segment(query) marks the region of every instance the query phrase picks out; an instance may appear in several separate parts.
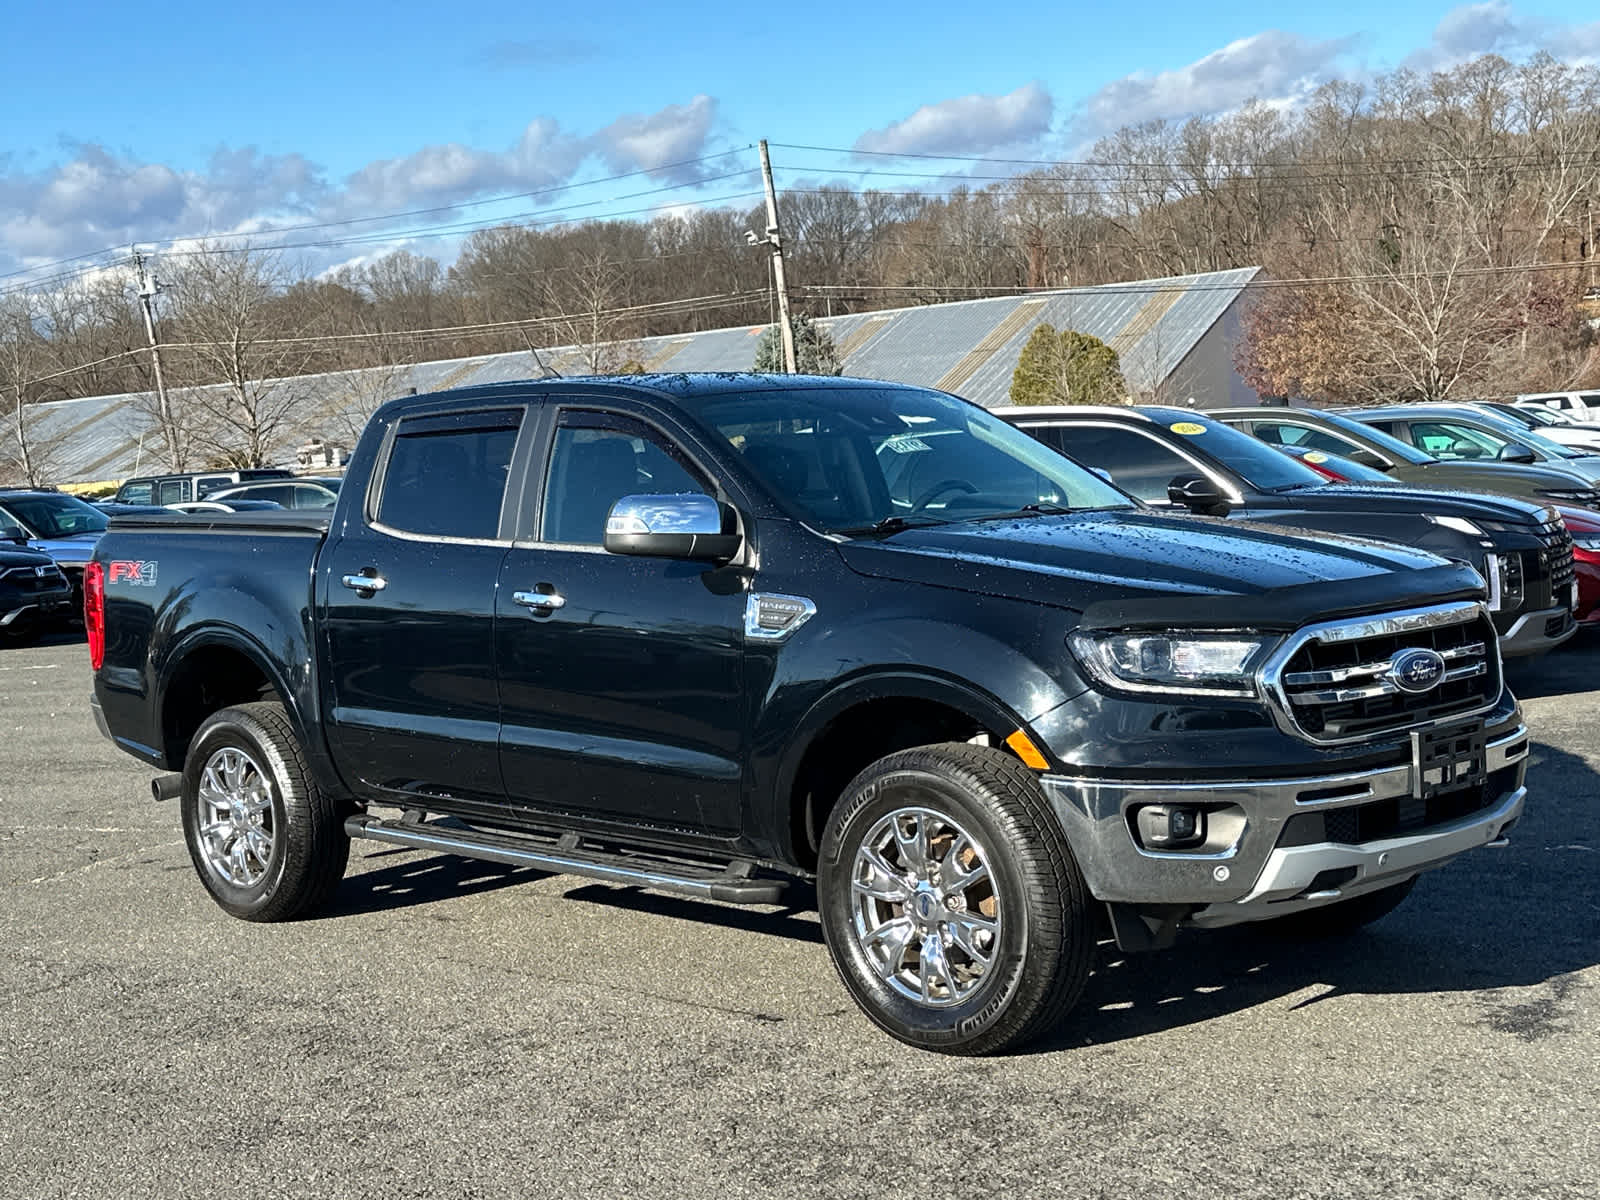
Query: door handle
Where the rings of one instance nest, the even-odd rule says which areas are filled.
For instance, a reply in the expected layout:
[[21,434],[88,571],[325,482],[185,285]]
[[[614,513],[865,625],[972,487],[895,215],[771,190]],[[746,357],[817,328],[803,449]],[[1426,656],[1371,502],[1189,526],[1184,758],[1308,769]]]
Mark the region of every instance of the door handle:
[[540,611],[550,612],[565,606],[566,600],[559,594],[554,592],[526,591],[517,591],[513,593],[513,600],[519,605]]
[[376,592],[384,590],[387,585],[384,578],[375,574],[349,574],[343,576],[341,582],[345,587],[358,591]]

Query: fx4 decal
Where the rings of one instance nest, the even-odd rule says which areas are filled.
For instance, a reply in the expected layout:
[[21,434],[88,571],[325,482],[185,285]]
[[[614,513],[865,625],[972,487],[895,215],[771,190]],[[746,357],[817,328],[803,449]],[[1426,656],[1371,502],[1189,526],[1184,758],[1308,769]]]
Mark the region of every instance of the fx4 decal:
[[112,584],[122,582],[139,586],[153,586],[157,583],[158,563],[154,559],[144,561],[110,561],[107,566],[107,583]]

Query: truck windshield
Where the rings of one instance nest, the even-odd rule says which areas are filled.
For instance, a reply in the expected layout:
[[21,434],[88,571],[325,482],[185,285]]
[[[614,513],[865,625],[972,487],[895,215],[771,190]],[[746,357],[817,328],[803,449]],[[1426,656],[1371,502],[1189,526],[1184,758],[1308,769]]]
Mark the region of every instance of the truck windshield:
[[2,498],[0,503],[39,537],[44,539],[65,537],[79,534],[104,532],[108,525],[107,517],[92,506],[72,496],[64,494],[51,494]]
[[900,517],[908,524],[971,520],[1013,513],[1136,507],[1135,501],[1099,477],[976,406],[930,390],[840,387],[731,393],[709,397],[695,406],[700,421],[737,450],[749,468],[783,504],[808,523],[832,533],[855,533],[881,528]]

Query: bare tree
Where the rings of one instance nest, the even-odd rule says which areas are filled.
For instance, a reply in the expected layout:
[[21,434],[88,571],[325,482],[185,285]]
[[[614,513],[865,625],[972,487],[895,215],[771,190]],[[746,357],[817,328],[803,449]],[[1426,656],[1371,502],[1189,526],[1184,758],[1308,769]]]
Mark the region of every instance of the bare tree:
[[60,438],[43,432],[34,404],[39,399],[50,359],[49,346],[39,329],[39,315],[29,294],[19,293],[0,299],[0,383],[4,388],[10,409],[7,434],[0,457],[0,469],[32,488],[52,481]]
[[182,260],[173,285],[178,298],[176,348],[181,350],[179,376],[186,385],[193,415],[193,437],[218,460],[237,466],[261,466],[282,450],[308,395],[307,385],[299,379],[312,355],[290,310],[276,303],[291,276],[280,255],[267,251],[202,245]]

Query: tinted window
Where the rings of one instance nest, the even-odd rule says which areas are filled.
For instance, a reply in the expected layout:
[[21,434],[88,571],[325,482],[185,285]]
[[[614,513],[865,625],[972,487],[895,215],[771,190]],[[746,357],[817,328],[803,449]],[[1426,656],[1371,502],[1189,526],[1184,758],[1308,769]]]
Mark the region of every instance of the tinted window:
[[1356,441],[1319,429],[1287,422],[1271,423],[1256,422],[1255,429],[1257,436],[1270,443],[1325,451],[1329,453],[1344,455],[1362,452],[1362,447]]
[[1165,435],[1197,456],[1207,456],[1235,472],[1253,487],[1265,491],[1280,491],[1298,487],[1319,486],[1324,482],[1321,476],[1266,445],[1260,440],[1223,423],[1194,413],[1151,408],[1144,411],[1171,433]]
[[1074,508],[1129,507],[1129,499],[1099,478],[980,408],[941,393],[916,389],[842,387],[715,394],[699,403],[698,417],[713,433],[730,444],[773,495],[803,519],[831,532],[864,531],[894,516],[950,521],[997,515],[1039,503]]
[[709,494],[710,489],[692,472],[682,454],[646,425],[622,417],[585,413],[566,413],[556,433],[545,493],[541,541],[571,544],[602,545],[607,516],[617,500],[626,495],[699,493]]
[[292,488],[293,495],[292,506],[301,509],[324,509],[332,507],[335,497],[331,492],[322,488],[304,485],[297,485]]
[[153,483],[149,481],[138,483],[131,483],[124,486],[118,493],[117,502],[135,504],[153,504]]
[[4,509],[14,519],[34,531],[36,536],[43,539],[64,537],[79,534],[105,532],[109,520],[100,510],[66,493],[34,496],[8,497],[4,503]]
[[159,485],[157,503],[164,505],[183,502],[189,500],[188,491],[189,484],[187,480],[164,480]]
[[1411,423],[1411,436],[1416,445],[1436,457],[1449,460],[1494,458],[1509,441],[1484,431],[1451,422],[1418,420]]
[[384,473],[377,519],[381,524],[410,533],[483,540],[498,537],[501,511],[511,460],[521,422],[521,410],[410,418],[400,423]]
[[1126,428],[1071,424],[1052,428],[1059,449],[1086,466],[1107,471],[1118,486],[1147,502],[1167,504],[1167,485],[1178,475],[1195,473],[1197,469],[1194,463],[1147,435]]

